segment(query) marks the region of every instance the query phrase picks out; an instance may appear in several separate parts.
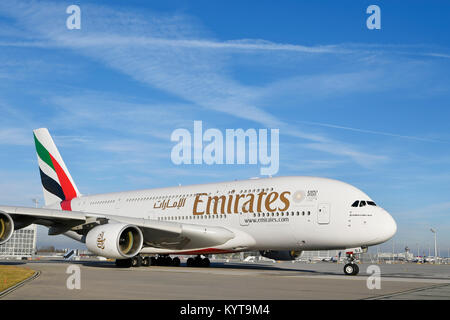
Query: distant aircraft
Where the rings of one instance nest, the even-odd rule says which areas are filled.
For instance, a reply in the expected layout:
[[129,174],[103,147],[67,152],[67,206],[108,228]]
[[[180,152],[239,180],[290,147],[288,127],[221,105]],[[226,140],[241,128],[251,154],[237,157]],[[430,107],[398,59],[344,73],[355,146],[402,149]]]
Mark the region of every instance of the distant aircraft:
[[255,256],[249,256],[247,257],[242,261],[247,262],[255,262],[257,261],[257,257]]
[[75,258],[76,254],[76,250],[73,249],[64,254],[63,258],[65,259],[63,260],[71,260]]
[[[187,260],[187,266],[209,266],[207,255],[259,250],[262,256],[277,260],[295,260],[303,250],[328,250],[354,248],[365,248],[385,242],[395,234],[397,228],[394,220],[389,213],[376,205],[368,195],[355,187],[343,182],[324,178],[295,176],[246,180],[111,193],[85,196],[79,192],[47,128],[33,130],[45,203],[44,208],[0,206],[0,245],[9,240],[13,232],[34,223],[48,227],[48,235],[62,234],[86,244],[87,248],[93,253],[106,258],[116,259],[116,265],[120,267],[159,265],[180,265],[180,259],[168,255],[197,255]],[[343,267],[346,275],[356,275],[359,270],[351,250],[347,253],[348,263]],[[150,253],[157,257],[149,257]]]

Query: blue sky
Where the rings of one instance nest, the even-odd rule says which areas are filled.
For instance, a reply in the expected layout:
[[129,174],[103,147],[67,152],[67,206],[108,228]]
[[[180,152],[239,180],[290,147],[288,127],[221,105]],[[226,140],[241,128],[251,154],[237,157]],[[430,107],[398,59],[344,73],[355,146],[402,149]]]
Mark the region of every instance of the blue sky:
[[[203,120],[203,128],[278,128],[280,132],[280,175],[313,175],[339,179],[359,187],[393,215],[399,226],[395,241],[399,248],[408,245],[414,249],[421,242],[424,249],[434,242],[429,227],[438,228],[438,241],[443,254],[450,245],[450,107],[450,46],[448,38],[450,22],[444,15],[450,9],[446,1],[338,1],[245,1],[75,1],[1,1],[0,6],[0,143],[0,204],[31,205],[31,198],[42,196],[31,130],[40,127],[49,128],[81,192],[86,194],[248,178],[260,175],[256,165],[174,165],[170,159],[172,131],[178,128],[193,130],[193,120]],[[73,3],[81,7],[81,30],[68,30],[66,8]],[[368,30],[366,8],[373,3],[381,7],[381,30]],[[47,245],[52,241],[41,228],[37,245]],[[57,237],[56,242],[62,245],[73,245]],[[384,248],[392,248],[391,241]]]

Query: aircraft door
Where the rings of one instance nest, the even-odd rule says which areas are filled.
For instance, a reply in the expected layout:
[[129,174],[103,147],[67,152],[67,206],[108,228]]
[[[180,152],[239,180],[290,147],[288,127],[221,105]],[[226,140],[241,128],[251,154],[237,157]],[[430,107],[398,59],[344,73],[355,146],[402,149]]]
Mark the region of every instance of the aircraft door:
[[318,224],[329,224],[330,222],[330,216],[331,212],[330,208],[330,204],[325,203],[321,203],[318,207],[317,218]]
[[249,224],[248,220],[249,218],[249,213],[244,213],[241,211],[239,215],[240,225],[243,226],[248,226]]
[[118,198],[115,202],[115,209],[120,209],[121,205],[121,198]]

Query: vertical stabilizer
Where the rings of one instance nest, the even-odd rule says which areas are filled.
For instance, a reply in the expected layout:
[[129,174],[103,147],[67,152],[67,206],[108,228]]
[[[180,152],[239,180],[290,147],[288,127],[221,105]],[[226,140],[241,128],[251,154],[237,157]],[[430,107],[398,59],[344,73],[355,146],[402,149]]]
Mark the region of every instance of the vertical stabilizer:
[[47,128],[41,128],[39,129],[33,130],[35,143],[44,195],[45,205],[48,205],[63,201],[68,201],[80,195],[78,190],[60,154]]

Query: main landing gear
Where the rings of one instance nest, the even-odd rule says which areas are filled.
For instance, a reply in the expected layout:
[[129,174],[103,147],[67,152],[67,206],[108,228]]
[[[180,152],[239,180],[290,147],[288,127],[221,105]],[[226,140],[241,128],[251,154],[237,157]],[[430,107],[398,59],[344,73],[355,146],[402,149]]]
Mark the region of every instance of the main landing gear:
[[346,275],[357,275],[359,272],[359,268],[357,264],[355,262],[356,259],[353,253],[354,252],[346,252],[347,259],[348,263],[346,264],[345,265],[343,270]]
[[145,266],[147,265],[147,257],[143,257],[138,255],[132,258],[126,259],[116,259],[115,264],[117,267],[124,268],[136,267]]
[[158,255],[158,257],[151,257],[150,260],[150,265],[155,266],[180,266],[180,260],[178,257],[172,258],[168,255]]
[[127,268],[131,267],[152,266],[180,266],[180,260],[178,257],[172,258],[168,255],[160,255],[156,257],[152,257],[146,256],[144,257],[140,255],[137,255],[133,257],[128,259],[117,259],[115,263],[117,267]]
[[207,257],[203,258],[199,255],[194,258],[188,258],[187,262],[187,266],[190,267],[209,267],[210,265],[210,261]]
[[[125,268],[146,266],[144,267],[153,266],[173,266],[177,267],[180,266],[180,260],[178,257],[172,258],[168,255],[159,255],[155,257],[137,255],[132,258],[126,259],[117,259],[115,263],[117,267]],[[194,258],[188,258],[187,263],[187,267],[210,267],[210,260],[206,257],[199,255]]]

